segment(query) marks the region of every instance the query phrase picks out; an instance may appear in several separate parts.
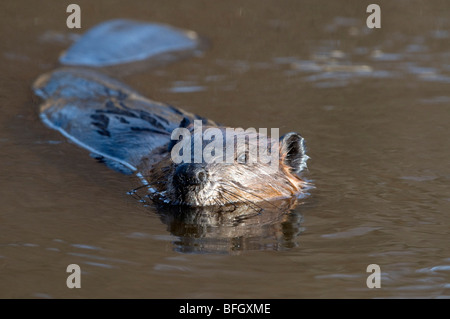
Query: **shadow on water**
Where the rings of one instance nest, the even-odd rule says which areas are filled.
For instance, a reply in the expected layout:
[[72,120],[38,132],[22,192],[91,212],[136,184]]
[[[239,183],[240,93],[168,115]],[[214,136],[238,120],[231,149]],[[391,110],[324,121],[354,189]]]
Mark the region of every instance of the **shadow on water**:
[[244,251],[261,250],[283,250],[298,246],[298,237],[302,231],[302,215],[297,211],[293,211],[293,208],[302,204],[301,200],[295,198],[261,203],[257,208],[245,204],[216,207],[189,207],[160,205],[156,207],[158,215],[171,234],[179,238],[174,243],[174,249],[179,252],[186,253],[221,253],[238,254]]

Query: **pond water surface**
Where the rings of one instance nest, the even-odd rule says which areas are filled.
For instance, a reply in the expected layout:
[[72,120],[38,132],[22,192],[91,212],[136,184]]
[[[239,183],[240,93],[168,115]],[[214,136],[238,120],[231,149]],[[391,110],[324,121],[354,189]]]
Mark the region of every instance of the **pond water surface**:
[[[0,4],[0,199],[0,298],[112,298],[345,298],[450,297],[450,3],[446,1],[378,1],[382,11],[382,29],[367,29],[366,1],[151,1],[77,1],[82,10],[82,29],[77,31],[66,29],[66,2],[40,2],[19,0]],[[32,95],[31,84],[41,74],[59,67],[58,58],[85,30],[104,21],[119,18],[162,23],[198,32],[210,45],[202,54],[169,64],[103,70],[151,99],[168,103],[233,127],[280,128],[281,133],[296,131],[306,138],[309,156],[307,177],[316,186],[288,215],[263,215],[238,224],[217,220],[203,222],[177,218],[172,213],[141,204],[126,192],[137,186],[136,178],[117,173],[91,158],[88,153],[39,121],[38,98]],[[82,289],[66,288],[66,266],[77,263],[82,269]],[[366,285],[368,264],[378,264],[381,269],[381,289],[369,289]]]

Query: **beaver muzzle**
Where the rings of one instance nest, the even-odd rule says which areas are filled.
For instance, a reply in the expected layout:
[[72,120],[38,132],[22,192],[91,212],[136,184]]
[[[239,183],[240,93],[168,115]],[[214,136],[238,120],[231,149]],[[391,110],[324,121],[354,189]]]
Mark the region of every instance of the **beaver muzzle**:
[[205,187],[207,183],[208,179],[208,172],[202,164],[191,164],[185,163],[178,166],[175,171],[173,177],[172,184],[173,184],[178,204],[199,205],[200,201],[199,195]]
[[178,188],[193,186],[199,186],[205,183],[208,178],[208,174],[205,168],[202,164],[191,164],[185,163],[178,166],[175,171],[173,178],[174,185]]

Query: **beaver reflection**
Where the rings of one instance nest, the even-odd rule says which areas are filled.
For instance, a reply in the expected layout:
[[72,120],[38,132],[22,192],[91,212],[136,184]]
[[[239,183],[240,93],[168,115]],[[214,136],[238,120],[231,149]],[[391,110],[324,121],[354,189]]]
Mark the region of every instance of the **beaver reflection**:
[[194,207],[163,205],[156,207],[161,220],[167,225],[169,232],[179,238],[174,244],[177,251],[187,253],[230,253],[234,254],[249,250],[282,250],[296,246],[298,237],[302,230],[300,225],[302,218],[300,214],[290,210],[299,204],[299,199],[290,199],[260,203],[256,206],[244,204],[215,207]]

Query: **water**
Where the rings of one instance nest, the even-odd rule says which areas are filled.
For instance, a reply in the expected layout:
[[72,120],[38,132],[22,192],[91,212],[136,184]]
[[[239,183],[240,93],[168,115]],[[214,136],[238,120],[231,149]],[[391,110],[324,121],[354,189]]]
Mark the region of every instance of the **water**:
[[[195,298],[199,297],[286,298],[325,297],[347,298],[450,297],[450,251],[449,246],[450,168],[449,164],[450,6],[447,1],[379,1],[382,11],[382,29],[370,31],[365,26],[365,5],[359,1],[265,1],[210,3],[195,0],[184,3],[168,1],[101,2],[77,1],[82,9],[82,31],[108,19],[123,18],[162,23],[195,31],[209,39],[211,47],[201,55],[155,68],[140,67],[130,72],[109,70],[110,74],[151,99],[168,103],[234,127],[279,127],[281,132],[298,131],[305,137],[310,155],[308,178],[317,186],[289,215],[261,217],[261,226],[220,224],[216,227],[195,227],[195,223],[171,218],[172,214],[145,206],[126,193],[137,185],[133,177],[119,174],[90,158],[87,153],[41,123],[38,114],[38,99],[31,95],[31,84],[40,74],[58,68],[58,57],[81,32],[69,31],[65,26],[65,5],[24,1],[2,3],[1,17],[0,140],[1,157],[0,174],[0,297],[45,298],[78,297],[124,297]],[[82,268],[82,289],[67,289],[65,268],[74,262]],[[379,264],[382,273],[380,289],[367,289],[368,264]]]

